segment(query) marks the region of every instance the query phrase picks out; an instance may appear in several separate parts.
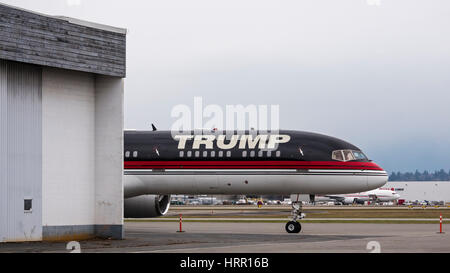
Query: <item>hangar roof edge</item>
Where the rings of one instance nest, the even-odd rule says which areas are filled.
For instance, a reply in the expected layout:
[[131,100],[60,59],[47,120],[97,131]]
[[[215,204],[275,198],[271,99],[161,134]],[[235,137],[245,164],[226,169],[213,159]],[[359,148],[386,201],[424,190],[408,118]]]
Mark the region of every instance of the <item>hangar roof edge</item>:
[[121,28],[99,23],[88,21],[83,20],[66,16],[55,15],[51,15],[38,12],[11,5],[3,3],[0,2],[0,6],[4,6],[13,9],[19,10],[30,13],[42,16],[49,17],[56,19],[64,20],[69,22],[70,23],[76,24],[82,26],[90,27],[102,30],[119,33],[122,34],[127,34],[127,29],[125,28]]

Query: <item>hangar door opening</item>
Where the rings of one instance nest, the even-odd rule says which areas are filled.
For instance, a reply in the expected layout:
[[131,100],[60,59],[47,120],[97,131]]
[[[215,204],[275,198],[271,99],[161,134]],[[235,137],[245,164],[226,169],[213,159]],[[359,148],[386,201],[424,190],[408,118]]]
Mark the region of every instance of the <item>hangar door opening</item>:
[[0,60],[0,242],[37,241],[42,239],[42,211],[41,207],[42,199],[42,95],[42,72],[39,66],[30,65]]

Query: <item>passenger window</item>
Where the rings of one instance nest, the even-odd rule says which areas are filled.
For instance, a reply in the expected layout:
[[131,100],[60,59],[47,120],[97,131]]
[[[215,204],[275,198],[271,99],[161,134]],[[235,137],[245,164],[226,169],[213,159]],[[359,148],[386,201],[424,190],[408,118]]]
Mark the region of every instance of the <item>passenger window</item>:
[[125,153],[125,157],[128,158],[130,157],[130,151],[126,151]]
[[179,156],[179,157],[183,158],[184,156],[184,151],[180,151]]
[[259,158],[263,157],[263,151],[259,151],[258,153],[258,157],[261,157]]
[[188,151],[187,153],[187,157],[192,157],[192,151]]
[[223,156],[223,151],[219,151],[218,155],[221,159]]
[[195,151],[195,156],[197,159],[200,155],[200,152],[199,151]]
[[133,157],[136,158],[138,157],[138,152],[136,151],[133,152]]
[[203,152],[203,157],[206,158],[208,156],[208,152],[206,151]]
[[231,157],[231,151],[227,151],[226,155],[227,157]]
[[276,157],[279,158],[281,156],[281,152],[279,151],[276,152]]
[[271,157],[272,156],[272,152],[271,151],[267,151],[267,157]]
[[247,151],[243,151],[242,153],[242,157],[247,157]]
[[251,151],[250,153],[250,157],[255,157],[255,151]]
[[211,151],[211,157],[215,157],[215,151]]

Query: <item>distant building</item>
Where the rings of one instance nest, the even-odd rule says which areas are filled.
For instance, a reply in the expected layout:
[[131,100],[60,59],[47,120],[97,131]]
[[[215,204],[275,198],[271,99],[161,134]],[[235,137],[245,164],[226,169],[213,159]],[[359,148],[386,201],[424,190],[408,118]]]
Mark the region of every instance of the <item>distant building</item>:
[[123,238],[123,99],[124,93],[126,30],[85,22],[72,18],[48,16],[0,4],[0,242],[81,239],[95,236],[115,238]]
[[388,188],[393,188],[401,197],[399,198],[408,201],[422,200],[433,201],[439,201],[450,202],[450,182],[443,182],[431,181],[427,182],[422,181],[418,182],[389,182],[383,187]]

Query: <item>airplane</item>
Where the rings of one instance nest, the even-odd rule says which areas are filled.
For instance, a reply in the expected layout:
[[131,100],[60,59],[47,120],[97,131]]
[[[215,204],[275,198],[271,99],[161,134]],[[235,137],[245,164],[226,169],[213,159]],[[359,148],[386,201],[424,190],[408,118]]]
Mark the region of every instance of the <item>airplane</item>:
[[244,205],[248,204],[248,203],[247,199],[242,198],[244,199],[240,199],[235,203],[238,205]]
[[212,195],[259,195],[270,194],[291,195],[292,205],[292,217],[285,227],[287,233],[299,233],[302,227],[299,221],[306,216],[302,211],[302,200],[313,199],[314,195],[333,193],[339,194],[368,191],[379,188],[387,183],[388,175],[380,166],[368,159],[359,148],[345,141],[333,137],[315,133],[289,130],[271,131],[248,130],[243,131],[196,130],[187,132],[159,131],[155,128],[151,131],[128,130],[124,132],[124,218],[146,218],[164,216],[169,209],[171,194]]
[[315,202],[330,201],[337,201],[343,204],[363,204],[367,201],[384,202],[392,202],[398,200],[401,196],[393,190],[395,189],[380,188],[373,190],[364,192],[348,194],[338,195],[331,195],[329,194],[325,195],[321,195],[315,196]]

